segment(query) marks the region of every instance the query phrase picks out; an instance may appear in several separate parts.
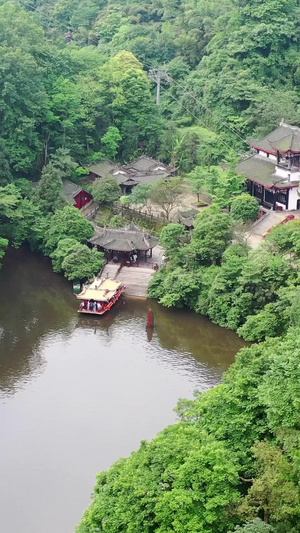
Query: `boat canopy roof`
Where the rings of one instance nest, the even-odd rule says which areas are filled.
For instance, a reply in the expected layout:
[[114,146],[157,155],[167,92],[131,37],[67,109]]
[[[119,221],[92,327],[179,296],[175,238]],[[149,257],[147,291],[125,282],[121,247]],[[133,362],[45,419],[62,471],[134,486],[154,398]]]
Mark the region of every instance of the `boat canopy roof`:
[[104,302],[108,302],[115,294],[121,285],[121,282],[115,280],[107,279],[96,278],[90,285],[84,287],[81,293],[77,295],[77,298],[83,300],[92,300]]

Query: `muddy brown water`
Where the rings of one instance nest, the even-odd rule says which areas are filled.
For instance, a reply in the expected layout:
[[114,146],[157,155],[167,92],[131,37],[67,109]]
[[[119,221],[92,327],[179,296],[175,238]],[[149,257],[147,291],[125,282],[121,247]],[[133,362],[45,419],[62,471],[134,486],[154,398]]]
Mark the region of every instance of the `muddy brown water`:
[[218,327],[207,320],[189,312],[165,309],[151,301],[155,319],[155,326],[152,339],[147,334],[145,326],[149,302],[123,299],[106,318],[80,317],[77,313],[77,303],[70,284],[62,277],[53,273],[49,261],[25,249],[9,250],[0,273],[0,340],[0,531],[7,533],[72,533],[90,501],[97,471],[105,470],[120,457],[128,456],[139,444],[142,439],[151,439],[159,431],[177,420],[173,409],[180,397],[192,398],[194,390],[205,390],[219,383],[223,373],[233,361],[236,353],[243,343],[234,333]]

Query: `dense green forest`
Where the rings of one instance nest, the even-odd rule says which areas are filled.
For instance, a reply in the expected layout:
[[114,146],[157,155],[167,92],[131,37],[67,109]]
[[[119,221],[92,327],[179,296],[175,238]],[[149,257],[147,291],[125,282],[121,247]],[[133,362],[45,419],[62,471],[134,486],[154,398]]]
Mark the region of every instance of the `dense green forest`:
[[[216,160],[233,150],[244,150],[246,135],[270,131],[281,118],[299,125],[299,69],[298,40],[300,11],[297,0],[252,0],[248,2],[241,0],[209,1],[202,0],[94,1],[9,2],[0,0],[1,58],[1,138],[0,183],[4,185],[15,177],[37,177],[42,167],[58,148],[66,148],[81,163],[107,147],[101,141],[110,126],[118,127],[121,138],[116,155],[121,159],[128,159],[143,152],[159,156],[168,162],[175,157],[183,169],[192,170],[193,166],[206,160],[209,154]],[[165,64],[174,83],[162,85],[162,104],[157,110],[153,95],[154,87],[146,76],[149,69]],[[206,126],[209,130],[204,137],[189,128],[195,124]]]
[[[257,215],[257,205],[243,194],[243,180],[233,172],[235,161],[247,150],[246,137],[268,134],[282,119],[300,126],[299,0],[68,0],[0,1],[0,258],[8,245],[20,246],[23,242],[50,257],[56,273],[64,271],[69,280],[90,277],[103,266],[103,255],[85,245],[94,228],[62,195],[62,179],[69,178],[80,183],[86,163],[106,159],[124,162],[146,153],[178,168],[179,175],[190,179],[195,196],[204,190],[214,203],[197,218],[191,238],[180,224],[168,224],[160,235],[170,261],[153,279],[149,293],[164,305],[188,307],[222,325],[238,331],[241,336],[257,343],[241,351],[219,387],[198,396],[194,401],[180,401],[177,408],[180,422],[159,434],[151,443],[143,442],[139,450],[98,476],[93,502],[78,528],[79,533],[107,532],[148,533],[300,533],[299,390],[300,293],[299,288],[300,222],[294,221],[273,231],[260,249],[251,252],[242,237],[244,222]],[[156,84],[150,81],[151,69],[164,67],[168,71],[169,79],[162,82],[160,106],[155,103]],[[135,189],[132,200],[146,205],[151,193],[158,203],[163,190]],[[99,184],[97,196],[107,203],[107,192]],[[219,171],[219,161],[229,162],[228,172]],[[176,177],[171,193],[182,186]],[[116,188],[109,182],[111,199]],[[231,213],[221,211],[230,206]]]

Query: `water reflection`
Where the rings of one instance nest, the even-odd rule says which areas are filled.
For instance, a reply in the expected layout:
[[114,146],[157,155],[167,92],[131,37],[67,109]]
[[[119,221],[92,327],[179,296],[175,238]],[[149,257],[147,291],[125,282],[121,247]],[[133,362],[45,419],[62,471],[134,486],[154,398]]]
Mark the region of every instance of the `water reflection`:
[[[155,320],[155,328],[146,328],[149,303],[138,300],[122,300],[112,310],[110,314],[103,317],[83,317],[77,315],[77,302],[72,294],[70,284],[60,276],[53,274],[48,259],[31,253],[26,247],[21,250],[9,249],[0,278],[0,289],[2,297],[2,304],[0,308],[0,334],[1,338],[0,355],[0,387],[5,394],[14,392],[22,383],[44,371],[46,364],[39,347],[44,338],[50,343],[52,333],[71,334],[74,328],[93,331],[107,340],[111,339],[110,330],[121,328],[136,336],[136,349],[144,338],[151,344],[153,354],[158,350],[161,358],[161,347],[166,350],[166,354],[171,351],[176,354],[176,364],[181,364],[191,353],[193,364],[197,361],[215,369],[221,374],[228,366],[232,360],[233,355],[243,344],[234,333],[220,328],[212,324],[206,319],[185,311],[164,309],[155,302],[151,302]],[[179,351],[181,360],[177,360]]]
[[3,269],[0,275],[0,292],[1,296],[0,317],[1,336],[0,353],[0,387],[6,393],[12,393],[19,387],[21,382],[25,382],[43,371],[45,366],[45,361],[39,349],[41,340],[51,332],[64,331],[72,331],[74,323],[74,311],[76,307],[69,285],[59,276],[52,273],[47,259],[31,253],[26,247],[21,250],[10,249],[5,259]]
[[88,504],[96,472],[106,469],[121,456],[125,456],[138,447],[141,439],[150,439],[161,429],[177,419],[172,410],[180,397],[192,397],[194,389],[204,390],[220,382],[222,373],[232,361],[242,342],[237,336],[192,313],[164,309],[151,301],[155,319],[153,332],[146,329],[149,302],[123,299],[104,317],[84,317],[77,314],[77,302],[72,293],[70,284],[62,277],[53,273],[48,260],[24,250],[9,250],[0,277],[0,288],[2,299],[0,310],[0,397],[1,439],[0,470],[5,483],[0,486],[0,511],[2,528],[7,533],[31,533],[40,531],[44,533],[71,533]]

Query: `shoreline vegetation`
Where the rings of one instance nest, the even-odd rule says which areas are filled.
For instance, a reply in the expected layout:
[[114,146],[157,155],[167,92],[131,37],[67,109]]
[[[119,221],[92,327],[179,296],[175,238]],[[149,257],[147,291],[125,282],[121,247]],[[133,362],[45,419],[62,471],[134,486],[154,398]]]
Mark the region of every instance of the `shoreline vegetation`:
[[[212,203],[197,216],[192,233],[174,221],[161,228],[160,237],[168,258],[167,264],[152,278],[149,294],[163,305],[190,308],[255,343],[239,352],[222,385],[197,396],[194,401],[179,400],[177,410],[180,421],[141,446],[139,450],[98,475],[93,500],[77,529],[78,533],[106,532],[163,533],[300,533],[299,392],[300,293],[299,289],[300,221],[295,220],[274,228],[257,250],[249,249],[243,237],[246,225],[258,215],[258,203],[244,192],[244,179],[235,173],[236,164],[248,148],[246,138],[259,138],[271,132],[281,120],[300,126],[299,61],[299,2],[295,0],[177,0],[129,0],[76,0],[66,3],[59,0],[21,1],[0,0],[1,58],[0,87],[0,260],[9,244],[19,247],[23,242],[51,258],[54,272],[63,272],[69,280],[89,278],[99,271],[104,262],[103,254],[86,246],[94,227],[62,194],[63,178],[82,184],[87,175],[85,164],[108,160],[123,164],[145,154],[158,159],[176,169],[178,176],[167,187],[166,182],[134,189],[130,199],[119,201],[143,206],[150,213],[151,201],[160,206],[168,223],[183,186],[188,186],[198,203],[202,195]],[[94,190],[103,212],[121,195],[115,182],[104,189],[99,181]],[[155,104],[158,76],[161,80],[160,106]],[[108,217],[107,223],[120,225],[120,216]]]

